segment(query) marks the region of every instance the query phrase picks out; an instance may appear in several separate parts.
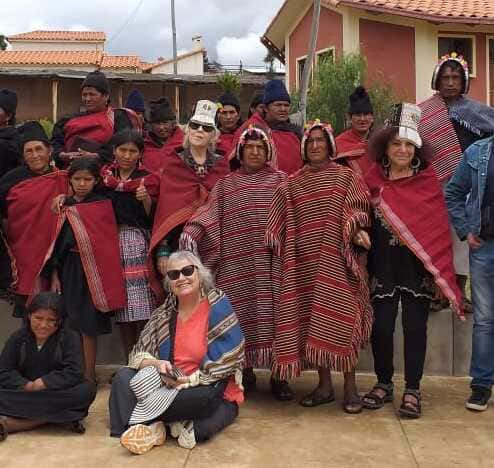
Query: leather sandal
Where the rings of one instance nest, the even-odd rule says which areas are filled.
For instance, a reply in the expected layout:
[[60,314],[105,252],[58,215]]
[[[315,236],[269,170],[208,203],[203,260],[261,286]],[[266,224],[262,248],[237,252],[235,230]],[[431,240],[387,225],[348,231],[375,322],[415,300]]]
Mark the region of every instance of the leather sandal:
[[[393,395],[394,387],[393,383],[387,384],[377,383],[372,389],[372,390],[363,396],[361,400],[363,407],[367,409],[379,409],[383,407],[386,402],[392,402],[394,397]],[[377,392],[377,390],[381,390],[385,392],[384,396],[381,397]]]
[[4,441],[8,436],[7,419],[5,416],[0,416],[0,442]]
[[301,406],[308,407],[315,407],[323,404],[327,404],[335,401],[335,398],[333,390],[330,394],[325,396],[318,391],[320,389],[316,389],[307,395],[302,398],[299,403]]
[[271,377],[270,383],[271,387],[271,391],[275,398],[280,401],[288,401],[293,400],[294,394],[286,380],[276,380]]
[[69,430],[74,433],[80,434],[84,434],[86,431],[85,427],[82,423],[82,422],[78,420],[79,421],[74,421],[70,422],[69,426]]
[[[421,394],[419,390],[411,389],[405,389],[403,394],[402,403],[399,409],[399,414],[403,417],[415,419],[421,417]],[[408,401],[404,398],[407,396],[411,396],[415,398],[416,402]]]

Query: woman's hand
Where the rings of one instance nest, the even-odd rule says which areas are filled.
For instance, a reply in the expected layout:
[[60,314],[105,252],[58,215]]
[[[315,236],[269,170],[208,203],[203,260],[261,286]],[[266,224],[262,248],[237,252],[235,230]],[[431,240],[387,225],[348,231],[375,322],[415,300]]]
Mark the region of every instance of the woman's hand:
[[29,392],[45,390],[46,386],[41,378],[39,378],[33,381],[30,381],[23,387],[24,391],[28,391]]
[[369,235],[365,230],[359,229],[353,238],[352,241],[355,245],[362,247],[368,250],[371,248],[371,243]]
[[467,241],[469,246],[471,249],[475,249],[479,248],[482,244],[482,240],[479,237],[472,233],[468,233],[467,237]]
[[65,194],[60,194],[53,198],[50,208],[51,210],[54,214],[60,214],[62,208],[65,202],[66,196]]
[[168,257],[166,256],[161,256],[163,257],[158,257],[157,262],[157,266],[158,270],[161,274],[164,277],[166,274],[167,269]]
[[51,279],[50,291],[59,294],[63,293],[62,292],[62,288],[60,279],[56,270],[54,270],[52,274]]
[[173,370],[173,366],[172,365],[169,361],[163,360],[156,360],[154,365],[160,374],[168,375],[172,375]]
[[151,201],[151,198],[147,191],[147,190],[144,184],[144,178],[142,178],[140,182],[140,184],[136,191],[136,198],[137,200],[142,202],[147,201]]

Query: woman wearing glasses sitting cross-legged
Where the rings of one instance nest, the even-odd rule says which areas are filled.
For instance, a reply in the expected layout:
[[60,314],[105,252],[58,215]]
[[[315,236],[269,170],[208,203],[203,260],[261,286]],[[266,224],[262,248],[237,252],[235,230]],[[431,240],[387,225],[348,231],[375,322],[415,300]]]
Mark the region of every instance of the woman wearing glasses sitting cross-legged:
[[147,452],[156,445],[162,445],[166,437],[165,424],[169,426],[171,436],[178,439],[178,444],[185,448],[193,448],[197,442],[205,441],[233,422],[238,413],[238,406],[243,400],[243,390],[241,383],[244,354],[244,338],[229,300],[222,291],[215,288],[210,273],[193,253],[186,251],[177,251],[169,256],[165,279],[165,287],[169,293],[165,303],[154,311],[129,358],[128,367],[123,368],[113,377],[110,401],[110,414],[111,436],[121,438],[122,445],[134,453],[141,454]]
[[160,195],[158,200],[150,245],[150,263],[154,262],[159,274],[151,279],[151,286],[159,299],[163,299],[163,290],[157,276],[164,276],[169,255],[178,249],[179,238],[183,227],[196,210],[205,203],[213,186],[230,171],[228,159],[216,153],[216,144],[220,133],[216,125],[217,105],[210,101],[201,100],[196,103],[194,112],[185,129],[183,146],[177,148],[164,159],[161,169]]

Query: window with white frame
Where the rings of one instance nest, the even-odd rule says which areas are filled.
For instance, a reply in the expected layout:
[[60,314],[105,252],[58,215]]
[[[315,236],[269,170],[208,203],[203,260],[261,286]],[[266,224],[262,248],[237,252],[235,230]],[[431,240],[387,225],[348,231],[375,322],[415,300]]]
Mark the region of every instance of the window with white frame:
[[299,89],[301,85],[302,81],[304,67],[307,60],[307,55],[303,57],[297,58],[297,68],[296,85],[297,89]]
[[475,54],[475,36],[471,35],[441,34],[438,37],[438,58],[443,56],[455,52],[463,56],[468,63],[470,75],[474,77],[476,73]]
[[316,52],[316,65],[318,66],[323,62],[327,60],[334,61],[335,59],[335,50],[334,46],[329,48],[323,49]]

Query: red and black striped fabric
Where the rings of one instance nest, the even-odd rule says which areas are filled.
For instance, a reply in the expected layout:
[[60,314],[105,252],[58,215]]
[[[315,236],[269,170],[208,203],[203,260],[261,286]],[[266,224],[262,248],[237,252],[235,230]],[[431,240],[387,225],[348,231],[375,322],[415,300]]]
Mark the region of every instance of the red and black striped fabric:
[[462,150],[457,136],[448,114],[448,110],[443,99],[439,94],[436,94],[419,104],[422,111],[421,119],[418,127],[419,133],[433,148],[434,156],[431,164],[435,171],[440,182],[445,182],[452,176],[458,165],[462,157]]
[[216,273],[216,285],[225,292],[232,303],[246,341],[246,367],[270,368],[272,363],[272,345],[274,337],[273,310],[273,295],[279,286],[280,262],[264,244],[264,238],[269,208],[274,191],[287,177],[283,172],[267,167],[254,174],[249,174],[241,170],[227,176],[218,182],[211,192],[208,202],[196,212],[183,229],[180,247],[197,251],[206,266]]
[[287,180],[275,192],[267,224],[266,243],[282,261],[282,275],[281,292],[275,311],[274,371],[282,378],[296,377],[303,369],[320,366],[342,371],[350,371],[356,366],[360,349],[369,340],[372,324],[372,313],[366,276],[359,265],[357,252],[352,242],[353,237],[359,229],[370,224],[369,212],[370,206],[366,189],[361,179],[348,168],[332,163],[321,169],[306,166]]

